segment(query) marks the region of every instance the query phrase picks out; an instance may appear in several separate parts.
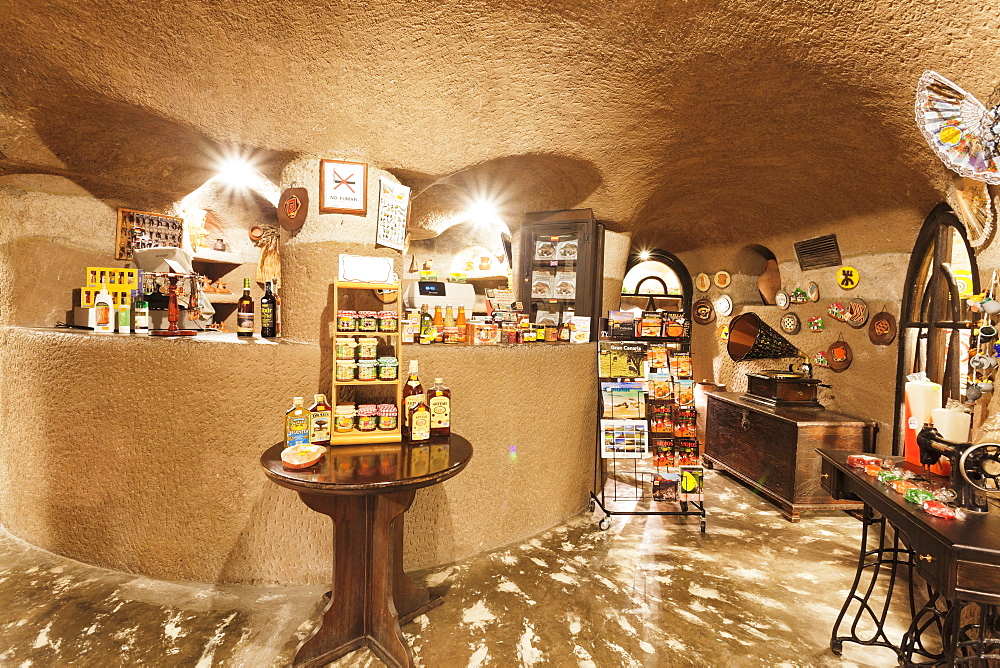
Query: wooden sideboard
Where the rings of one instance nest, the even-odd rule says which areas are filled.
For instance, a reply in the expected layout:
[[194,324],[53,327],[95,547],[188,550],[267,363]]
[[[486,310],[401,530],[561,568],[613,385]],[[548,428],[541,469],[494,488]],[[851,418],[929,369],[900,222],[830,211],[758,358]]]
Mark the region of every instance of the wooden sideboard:
[[774,408],[744,400],[742,394],[727,392],[707,392],[707,400],[704,457],[708,464],[727,472],[760,492],[779,506],[784,517],[790,521],[798,522],[800,510],[822,508],[861,509],[863,504],[846,500],[833,500],[821,486],[820,459],[816,452],[817,448],[855,452],[869,452],[873,450],[874,423],[821,408]]

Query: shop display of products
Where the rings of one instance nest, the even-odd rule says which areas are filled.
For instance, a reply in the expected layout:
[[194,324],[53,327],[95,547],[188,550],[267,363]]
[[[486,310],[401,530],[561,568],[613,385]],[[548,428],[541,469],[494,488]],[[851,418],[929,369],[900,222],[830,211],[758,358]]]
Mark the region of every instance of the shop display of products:
[[314,394],[314,402],[309,411],[310,415],[309,420],[310,429],[309,442],[313,444],[329,444],[331,439],[332,408],[327,402],[325,394]]
[[358,323],[358,315],[356,311],[352,310],[341,310],[338,312],[337,323],[337,332],[353,332],[357,331]]
[[394,311],[389,310],[379,311],[377,315],[378,325],[378,331],[386,333],[394,333],[398,331],[398,314]]
[[935,500],[934,492],[918,487],[906,490],[904,494],[904,499],[909,502],[919,504],[925,501]]
[[374,332],[378,331],[378,312],[374,311],[358,311],[357,327],[357,331],[362,332]]
[[431,415],[431,421],[430,432],[432,436],[448,436],[451,431],[451,390],[443,382],[443,378],[435,378],[435,383],[428,391],[428,403]]
[[294,397],[291,408],[286,411],[285,418],[285,448],[299,445],[310,445],[310,413],[304,406],[304,401],[303,397]]
[[868,465],[872,465],[881,466],[882,460],[873,456],[856,454],[847,456],[847,465],[851,467],[863,468]]

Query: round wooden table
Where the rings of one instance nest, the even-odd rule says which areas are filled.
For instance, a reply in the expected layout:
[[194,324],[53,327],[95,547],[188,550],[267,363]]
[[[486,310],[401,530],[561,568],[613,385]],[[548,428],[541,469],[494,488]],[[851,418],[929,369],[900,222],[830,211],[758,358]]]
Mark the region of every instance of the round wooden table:
[[332,447],[316,466],[298,470],[285,469],[279,456],[284,446],[279,442],[261,455],[261,467],[272,482],[297,492],[306,506],[331,518],[335,528],[334,543],[333,588],[319,628],[298,649],[292,665],[312,667],[324,665],[366,644],[389,667],[413,667],[412,653],[399,627],[441,602],[442,598],[412,584],[402,565],[403,515],[413,501],[417,489],[439,483],[458,474],[472,457],[472,446],[466,439],[454,434],[449,437],[437,437],[422,445],[391,443]]

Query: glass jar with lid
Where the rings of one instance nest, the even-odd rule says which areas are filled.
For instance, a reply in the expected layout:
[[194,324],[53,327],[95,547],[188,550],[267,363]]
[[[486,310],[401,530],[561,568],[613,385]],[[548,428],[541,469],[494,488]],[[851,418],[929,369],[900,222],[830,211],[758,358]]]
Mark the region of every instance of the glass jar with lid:
[[335,409],[334,422],[334,431],[340,433],[344,433],[352,431],[354,427],[355,408],[354,404],[338,404]]
[[358,406],[357,411],[357,430],[364,432],[370,432],[377,430],[378,420],[378,407],[373,404],[363,404]]
[[379,341],[379,339],[374,337],[360,337],[357,342],[358,360],[373,360],[377,359],[377,352]]

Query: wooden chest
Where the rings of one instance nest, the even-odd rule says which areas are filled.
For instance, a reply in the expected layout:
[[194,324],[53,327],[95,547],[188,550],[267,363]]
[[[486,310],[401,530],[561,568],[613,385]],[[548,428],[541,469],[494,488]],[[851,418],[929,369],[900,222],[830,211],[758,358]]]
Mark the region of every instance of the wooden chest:
[[707,396],[706,425],[704,455],[707,463],[731,474],[780,506],[782,514],[792,522],[798,522],[800,510],[822,508],[860,509],[863,505],[853,501],[833,500],[821,486],[820,459],[815,449],[820,448],[858,453],[873,451],[873,422],[818,408],[804,407],[771,407],[744,401],[741,394],[725,392],[708,392]]

